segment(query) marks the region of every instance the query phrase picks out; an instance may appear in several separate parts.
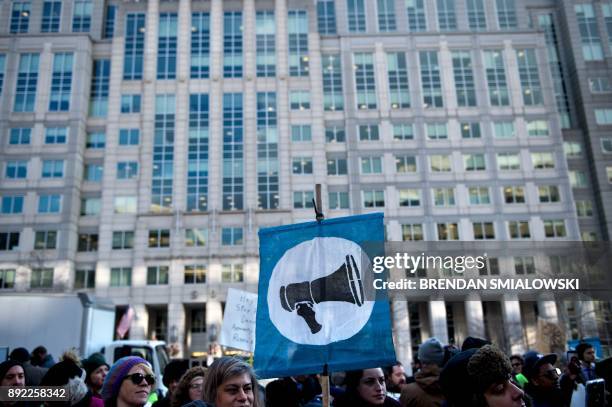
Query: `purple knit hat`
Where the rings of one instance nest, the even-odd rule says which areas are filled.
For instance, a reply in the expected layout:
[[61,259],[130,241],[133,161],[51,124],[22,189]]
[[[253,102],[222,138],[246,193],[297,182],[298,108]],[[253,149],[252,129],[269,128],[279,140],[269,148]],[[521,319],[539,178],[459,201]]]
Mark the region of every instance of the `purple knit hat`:
[[132,367],[139,364],[144,364],[150,367],[150,364],[144,358],[133,356],[128,356],[117,360],[112,366],[105,378],[101,391],[101,394],[104,401],[116,398],[119,392],[119,390],[124,379]]

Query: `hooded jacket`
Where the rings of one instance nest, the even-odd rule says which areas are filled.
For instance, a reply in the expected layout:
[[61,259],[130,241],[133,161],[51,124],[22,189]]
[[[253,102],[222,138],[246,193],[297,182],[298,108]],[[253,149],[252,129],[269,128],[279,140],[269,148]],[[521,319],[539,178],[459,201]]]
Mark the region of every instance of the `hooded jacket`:
[[431,407],[442,406],[444,398],[439,381],[440,369],[437,365],[426,364],[420,371],[415,374],[415,382],[404,386],[400,398],[400,403],[402,407]]

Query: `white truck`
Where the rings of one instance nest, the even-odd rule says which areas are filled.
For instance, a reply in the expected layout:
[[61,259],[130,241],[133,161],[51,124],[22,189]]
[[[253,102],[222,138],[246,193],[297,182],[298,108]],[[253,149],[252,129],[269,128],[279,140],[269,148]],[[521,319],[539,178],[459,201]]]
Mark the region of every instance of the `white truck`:
[[18,347],[24,347],[30,351],[40,345],[45,346],[50,354],[57,360],[62,353],[68,349],[75,348],[80,356],[86,357],[95,352],[99,352],[113,341],[115,318],[115,308],[111,302],[97,299],[86,293],[47,294],[35,293],[3,293],[0,297],[0,347],[8,347],[8,351]]

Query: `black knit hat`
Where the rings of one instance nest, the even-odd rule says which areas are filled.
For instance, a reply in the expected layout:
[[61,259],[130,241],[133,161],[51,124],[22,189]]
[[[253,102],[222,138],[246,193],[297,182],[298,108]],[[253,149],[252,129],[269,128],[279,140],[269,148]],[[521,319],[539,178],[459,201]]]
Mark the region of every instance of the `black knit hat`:
[[72,360],[64,360],[57,363],[51,367],[43,377],[40,384],[42,386],[63,386],[67,384],[69,380],[75,377],[80,377],[83,373],[81,368]]
[[110,369],[110,367],[101,353],[94,353],[87,358],[81,361],[83,368],[86,372],[86,382],[88,379],[90,374],[95,371],[98,367],[105,365]]
[[188,360],[174,360],[169,362],[164,369],[163,376],[163,384],[167,387],[169,387],[170,383],[174,381],[179,381],[188,368]]
[[20,362],[13,360],[7,360],[7,361],[0,363],[0,381],[3,380],[5,376],[10,369],[15,366],[20,366],[23,368],[22,364]]
[[24,363],[30,360],[30,354],[26,348],[20,347],[21,348],[16,348],[12,350],[10,354],[9,359],[17,361],[21,363]]
[[472,381],[468,375],[467,368],[470,358],[478,351],[475,347],[461,352],[452,357],[447,363],[441,372],[439,382],[446,399],[450,402],[452,406],[470,406],[473,398],[472,385]]
[[464,341],[462,345],[461,350],[463,351],[474,348],[478,349],[486,345],[490,345],[491,343],[490,341],[480,338],[468,336]]

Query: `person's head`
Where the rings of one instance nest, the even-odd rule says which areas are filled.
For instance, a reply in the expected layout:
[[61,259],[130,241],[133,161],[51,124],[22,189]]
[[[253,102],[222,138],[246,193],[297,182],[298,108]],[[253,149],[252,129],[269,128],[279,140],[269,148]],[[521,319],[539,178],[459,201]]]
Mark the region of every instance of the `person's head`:
[[401,363],[398,360],[395,364],[385,369],[385,375],[387,382],[387,388],[398,388],[402,385],[406,383],[405,369]]
[[476,351],[469,359],[467,366],[467,372],[472,382],[476,401],[478,405],[489,407],[520,407],[525,405],[523,401],[524,392],[519,388],[510,380],[512,371],[510,361],[505,354],[495,347],[491,345],[485,345]]
[[111,406],[120,406],[141,407],[145,405],[149,396],[155,385],[155,377],[148,362],[144,359],[132,356],[127,356],[116,361],[111,367],[103,383],[101,394],[106,407]]
[[47,349],[43,346],[42,345],[37,347],[32,351],[32,359],[36,360],[40,362],[41,361],[46,357],[47,353]]
[[476,349],[480,349],[482,347],[486,345],[490,345],[492,343],[491,342],[485,339],[480,338],[476,337],[468,336],[463,342],[461,347],[461,351],[463,351],[474,348]]
[[356,370],[347,372],[345,377],[346,391],[349,396],[355,397],[373,405],[383,405],[386,397],[386,388],[384,375],[381,368],[372,368],[370,369]]
[[45,386],[67,387],[70,401],[68,404],[73,405],[82,401],[91,396],[88,392],[88,388],[85,382],[85,372],[79,367],[78,356],[73,352],[64,352],[61,361],[53,365],[45,374],[41,380],[40,385]]
[[214,404],[217,407],[259,407],[259,402],[257,394],[257,380],[250,366],[241,360],[233,357],[223,357],[214,361],[209,368],[207,372],[204,387],[203,397],[204,401]]
[[91,388],[93,392],[99,392],[102,387],[105,378],[110,368],[104,357],[101,353],[95,353],[82,361],[82,365],[86,373],[85,383]]
[[595,350],[592,344],[586,342],[582,342],[576,346],[576,352],[578,356],[579,360],[587,363],[591,363],[595,362]]
[[206,373],[206,369],[200,366],[196,366],[186,371],[186,372],[181,378],[175,390],[172,394],[171,405],[175,407],[179,407],[193,400],[202,400],[203,392],[203,386]]
[[168,388],[168,393],[173,394],[176,390],[180,380],[187,370],[188,366],[188,361],[184,360],[174,360],[169,362],[164,369],[163,376],[162,380],[164,385]]
[[524,364],[523,373],[529,381],[529,385],[539,389],[541,391],[549,391],[559,387],[559,374],[554,365],[558,357],[554,354],[542,355],[534,351],[529,351],[524,356]]
[[27,362],[30,361],[30,356],[29,352],[26,348],[20,347],[21,348],[16,348],[12,350],[9,356],[9,359],[14,360],[22,364]]
[[512,367],[512,371],[514,375],[516,375],[522,373],[522,370],[524,362],[522,356],[515,354],[510,357],[510,362]]
[[0,363],[0,386],[25,386],[25,374],[24,370],[22,366],[18,361],[13,360],[9,360],[4,362]]
[[438,367],[442,367],[444,363],[445,356],[445,352],[444,347],[440,341],[436,338],[429,338],[419,346],[418,353],[418,357],[420,361],[423,366],[429,365],[433,365]]

